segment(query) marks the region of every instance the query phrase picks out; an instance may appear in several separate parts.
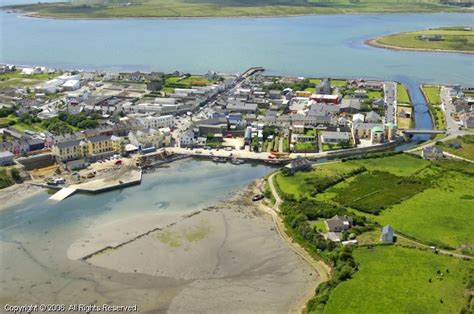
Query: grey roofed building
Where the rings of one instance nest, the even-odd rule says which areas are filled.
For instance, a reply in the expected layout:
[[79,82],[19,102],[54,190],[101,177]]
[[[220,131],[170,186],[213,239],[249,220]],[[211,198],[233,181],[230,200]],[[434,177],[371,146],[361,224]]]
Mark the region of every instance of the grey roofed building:
[[226,109],[230,111],[236,112],[255,113],[257,109],[257,104],[253,103],[244,103],[238,102],[236,103],[231,103],[227,104]]
[[393,243],[394,241],[394,229],[389,225],[387,225],[382,228],[381,239],[381,241],[387,243]]
[[376,123],[381,121],[381,119],[380,115],[376,112],[372,110],[373,111],[371,111],[367,113],[365,118],[365,122],[372,123]]
[[353,224],[353,218],[349,216],[345,215],[342,216],[336,215],[331,218],[326,220],[326,223],[329,231],[334,232],[341,232],[346,230],[350,228]]
[[327,131],[326,131],[321,132],[321,139],[322,143],[327,143],[331,144],[332,143],[339,143],[344,141],[348,141],[350,140],[351,134],[348,132]]
[[110,140],[111,136],[103,135],[99,135],[95,136],[88,138],[89,141],[93,143],[100,142],[108,140]]
[[9,151],[1,151],[0,154],[0,164],[1,166],[5,166],[8,165],[13,164],[13,160],[14,154]]
[[360,99],[350,98],[343,98],[339,107],[339,112],[353,113],[351,114],[359,112],[361,108]]
[[74,139],[66,141],[56,143],[56,146],[60,149],[64,149],[69,147],[73,147],[79,145],[82,140],[83,142],[83,139]]
[[298,171],[308,171],[312,169],[312,165],[311,164],[308,160],[303,158],[298,158],[300,159],[295,159],[290,161],[290,163],[285,166],[286,168],[290,169],[291,172],[294,173]]

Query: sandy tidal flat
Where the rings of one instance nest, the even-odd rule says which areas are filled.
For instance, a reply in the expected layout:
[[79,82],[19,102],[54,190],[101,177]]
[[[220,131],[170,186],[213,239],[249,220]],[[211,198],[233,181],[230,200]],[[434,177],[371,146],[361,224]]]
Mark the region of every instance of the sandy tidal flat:
[[149,215],[126,221],[118,221],[90,232],[71,246],[68,252],[69,258],[80,259],[86,256],[84,261],[95,266],[124,274],[132,274],[149,276],[161,282],[180,282],[179,288],[173,289],[173,293],[168,293],[166,283],[158,290],[160,309],[173,313],[194,313],[199,312],[218,313],[285,313],[294,311],[304,294],[313,288],[316,276],[309,266],[299,258],[279,236],[274,229],[271,218],[256,210],[251,202],[244,202],[250,195],[240,195],[233,200],[198,212],[191,212],[187,214]]

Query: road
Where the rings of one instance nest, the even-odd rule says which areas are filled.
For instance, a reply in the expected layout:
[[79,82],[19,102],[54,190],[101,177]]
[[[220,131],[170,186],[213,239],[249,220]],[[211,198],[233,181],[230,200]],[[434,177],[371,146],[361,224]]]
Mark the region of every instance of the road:
[[[437,250],[440,254],[447,255],[459,258],[474,260],[474,257],[472,256],[461,254],[450,251],[439,249],[437,247]],[[396,238],[401,238],[407,241],[417,245],[426,249],[432,250],[432,246],[421,243],[415,240],[411,239],[399,234],[395,233]]]
[[450,95],[449,95],[451,88],[443,86],[442,85],[440,92],[441,103],[441,107],[444,113],[446,122],[447,130],[449,133],[456,134],[462,133],[462,130],[459,130],[459,124],[454,120],[453,115],[456,112],[452,103],[452,99]]
[[397,90],[397,86],[395,82],[384,82],[383,86],[384,90],[385,115],[385,123],[396,123],[395,111],[396,105]]

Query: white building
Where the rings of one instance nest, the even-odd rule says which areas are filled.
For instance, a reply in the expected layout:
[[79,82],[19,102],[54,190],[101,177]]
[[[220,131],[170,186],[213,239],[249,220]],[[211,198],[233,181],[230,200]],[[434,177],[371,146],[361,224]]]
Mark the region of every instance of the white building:
[[158,129],[156,128],[172,127],[174,124],[174,116],[172,115],[165,115],[161,116],[148,116],[141,118],[136,119],[147,129],[151,128]]
[[338,144],[345,141],[347,142],[350,141],[351,137],[351,133],[347,132],[322,131],[321,135],[321,139],[322,143],[327,144]]
[[62,86],[62,88],[66,91],[71,91],[76,90],[80,88],[80,80],[67,80]]

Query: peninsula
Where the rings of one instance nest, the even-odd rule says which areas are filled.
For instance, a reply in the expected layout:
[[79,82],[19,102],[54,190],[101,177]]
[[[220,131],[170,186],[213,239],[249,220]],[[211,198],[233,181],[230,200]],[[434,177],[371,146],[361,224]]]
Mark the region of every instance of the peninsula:
[[474,32],[472,27],[466,27],[461,26],[457,27],[451,27],[431,29],[419,31],[398,33],[379,37],[366,41],[366,44],[376,47],[398,50],[419,51],[442,52],[465,53],[470,54],[474,54]]
[[107,18],[174,18],[197,17],[226,17],[249,16],[278,16],[324,14],[378,13],[431,12],[470,12],[468,8],[464,7],[465,4],[452,1],[427,0],[423,1],[406,1],[384,0],[376,2],[365,0],[344,0],[330,1],[298,0],[259,0],[255,1],[229,0],[220,1],[210,0],[185,1],[181,0],[120,0],[118,1],[79,1],[48,3],[37,3],[22,5],[16,5],[4,6],[3,9],[23,12],[31,16],[71,19],[77,18],[84,19]]

